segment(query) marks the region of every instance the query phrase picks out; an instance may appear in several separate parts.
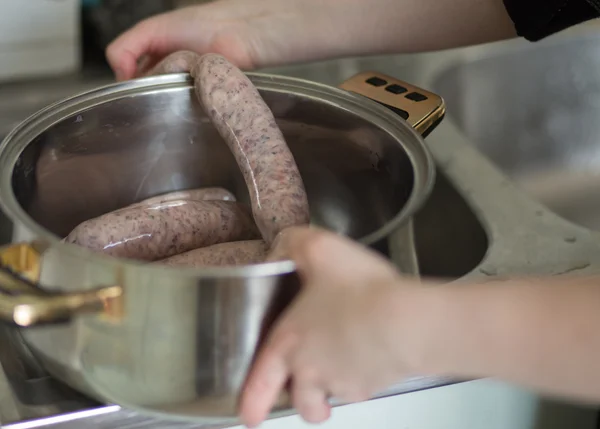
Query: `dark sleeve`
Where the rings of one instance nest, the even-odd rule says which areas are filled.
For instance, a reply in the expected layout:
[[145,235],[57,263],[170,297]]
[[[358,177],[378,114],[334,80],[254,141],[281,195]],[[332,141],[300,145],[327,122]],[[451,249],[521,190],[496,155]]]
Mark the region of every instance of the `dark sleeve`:
[[600,17],[600,0],[503,0],[508,13],[515,25],[518,35],[532,41],[536,41],[575,25],[594,18]]

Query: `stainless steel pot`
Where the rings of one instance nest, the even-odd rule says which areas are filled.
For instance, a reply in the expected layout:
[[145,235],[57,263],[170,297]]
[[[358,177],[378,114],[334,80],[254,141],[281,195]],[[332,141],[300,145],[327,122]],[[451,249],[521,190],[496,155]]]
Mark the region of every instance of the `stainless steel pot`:
[[[235,161],[197,104],[189,75],[167,75],[114,84],[59,102],[33,115],[13,131],[0,146],[0,206],[14,225],[13,245],[0,250],[0,319],[13,325],[48,372],[98,400],[155,413],[191,418],[235,417],[237,399],[248,368],[265,329],[295,295],[298,286],[292,261],[233,268],[173,269],[104,257],[60,241],[77,223],[158,193],[201,186],[223,186],[233,191],[240,200],[247,200],[247,191]],[[343,90],[292,78],[254,74],[250,75],[277,118],[304,178],[314,223],[352,237],[389,255],[402,266],[415,268],[409,219],[426,199],[434,181],[434,166],[421,135],[430,132],[444,116],[444,104],[439,96],[377,73],[363,73],[342,84]],[[281,396],[280,409],[290,409],[287,397]]]

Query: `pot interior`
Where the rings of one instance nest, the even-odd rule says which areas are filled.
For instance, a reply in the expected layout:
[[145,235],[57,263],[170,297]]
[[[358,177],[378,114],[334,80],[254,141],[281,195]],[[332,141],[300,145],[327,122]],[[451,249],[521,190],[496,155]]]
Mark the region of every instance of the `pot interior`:
[[[112,91],[110,96],[91,104],[89,95],[79,104],[77,97],[68,102],[68,108],[50,125],[39,130],[15,159],[12,175],[12,186],[19,204],[37,223],[54,234],[63,237],[80,222],[152,196],[172,191],[202,187],[221,186],[233,192],[239,200],[248,202],[248,193],[241,174],[231,153],[203,112],[189,83],[136,92]],[[409,200],[415,184],[414,158],[398,138],[375,124],[363,114],[320,97],[257,86],[274,113],[299,167],[307,190],[313,223],[358,239],[378,230],[398,214]],[[404,128],[409,126],[397,119]]]

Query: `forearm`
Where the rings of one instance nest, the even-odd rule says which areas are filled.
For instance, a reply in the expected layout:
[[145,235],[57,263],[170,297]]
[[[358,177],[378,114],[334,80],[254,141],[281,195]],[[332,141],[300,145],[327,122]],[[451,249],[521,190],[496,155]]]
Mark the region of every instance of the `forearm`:
[[[306,0],[291,7],[288,2],[273,3],[268,0],[254,2],[257,12],[246,20],[251,28],[260,28],[260,37],[250,41],[254,46],[255,67],[268,67],[301,62],[323,60],[344,57],[429,51],[489,42],[514,37],[516,32],[501,0],[450,0],[446,1],[426,0]],[[238,0],[225,0],[233,3]],[[264,40],[271,41],[267,46]]]
[[[357,50],[348,54],[378,54],[401,53],[431,51],[484,43],[516,37],[514,26],[505,8],[502,0],[457,0],[441,1],[419,0],[379,0],[371,2],[360,0],[346,0],[356,5],[353,9],[356,13],[347,17],[353,22],[344,28],[345,37],[354,40],[355,46],[348,49]],[[354,37],[360,27],[365,34],[360,37]]]
[[600,6],[596,0],[488,0],[455,0],[441,1],[419,0],[376,0],[369,2],[362,0],[336,0],[330,4],[339,4],[345,2],[352,6],[343,18],[349,20],[344,36],[348,40],[353,40],[353,44],[346,45],[348,50],[345,55],[419,52],[445,49],[491,42],[522,36],[531,41],[536,41],[570,27],[600,16]]
[[435,286],[426,292],[429,309],[420,322],[422,338],[413,337],[418,370],[422,373],[472,378],[494,377],[540,390],[549,394],[569,396],[583,400],[600,401],[600,278],[520,280],[482,284]]

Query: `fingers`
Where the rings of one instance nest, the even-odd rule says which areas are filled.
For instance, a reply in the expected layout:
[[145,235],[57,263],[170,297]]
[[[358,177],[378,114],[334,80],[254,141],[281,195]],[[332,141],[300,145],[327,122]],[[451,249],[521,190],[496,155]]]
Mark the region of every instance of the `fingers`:
[[285,358],[293,346],[293,342],[291,338],[279,340],[275,339],[267,342],[258,356],[249,374],[243,390],[240,405],[240,415],[243,422],[249,428],[255,427],[264,421],[275,404],[289,377],[289,369],[286,364]]
[[118,80],[125,80],[138,76],[138,62],[147,58],[159,59],[172,52],[182,49],[186,49],[187,37],[185,26],[185,18],[181,14],[181,9],[155,16],[140,22],[132,28],[121,35],[108,46],[106,52],[106,57]]
[[325,391],[316,385],[306,382],[301,379],[294,379],[292,390],[292,397],[294,406],[304,420],[310,423],[320,423],[325,421],[330,417],[331,411],[331,407],[327,401]]
[[156,29],[162,25],[161,22],[165,19],[163,14],[159,16],[143,21],[121,35],[110,44],[106,50],[106,57],[118,80],[123,80],[135,77],[137,70],[138,62],[151,53],[155,38]]
[[298,272],[302,275],[308,273],[308,268],[312,268],[319,261],[314,258],[315,254],[319,254],[322,247],[336,237],[334,234],[315,227],[290,227],[282,231],[274,240],[267,261],[287,259],[292,259],[296,263]]
[[[250,428],[256,427],[266,419],[275,405],[291,374],[291,369],[288,364],[288,359],[296,344],[294,337],[274,331],[269,340],[258,355],[243,389],[240,404],[240,416],[244,425]],[[293,380],[292,393],[293,405],[306,421],[314,423],[319,423],[329,419],[331,412],[331,407],[327,401],[326,392],[316,384],[314,379],[300,375]]]
[[328,276],[335,267],[342,267],[354,259],[364,259],[368,261],[373,258],[373,254],[348,238],[316,227],[290,227],[281,232],[274,241],[267,261],[289,259],[295,262],[297,271],[305,284],[310,285],[311,281],[324,275]]
[[270,250],[265,260],[267,262],[277,261],[289,259],[293,259],[291,253],[294,248],[292,245],[294,239],[297,240],[304,237],[307,234],[306,227],[295,228],[297,227],[292,227],[283,230],[274,239]]

